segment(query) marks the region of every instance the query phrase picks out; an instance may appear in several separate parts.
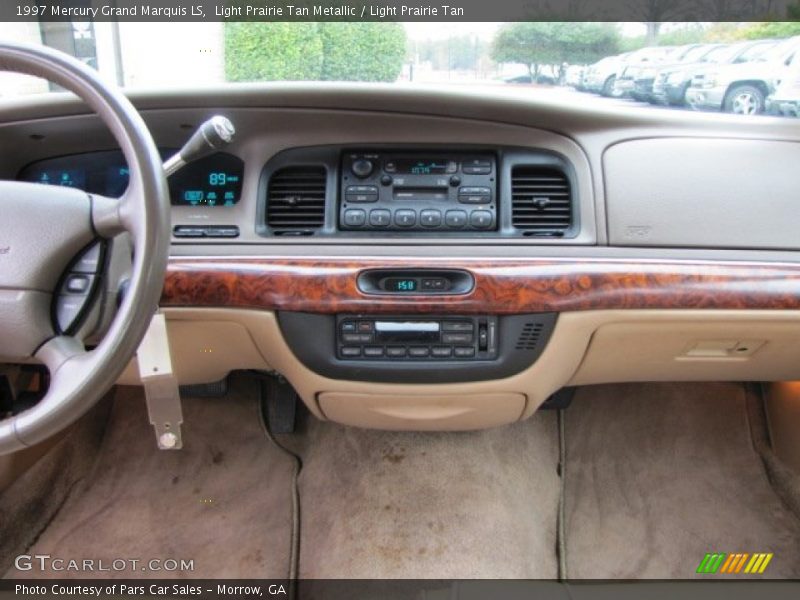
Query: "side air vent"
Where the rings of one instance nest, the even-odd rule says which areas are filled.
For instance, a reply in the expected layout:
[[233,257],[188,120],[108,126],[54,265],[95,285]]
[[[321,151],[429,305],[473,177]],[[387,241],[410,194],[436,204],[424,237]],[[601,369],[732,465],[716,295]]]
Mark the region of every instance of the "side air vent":
[[268,184],[266,219],[266,223],[275,235],[312,235],[324,225],[326,193],[326,171],[324,167],[304,166],[300,167],[285,167],[274,172]]
[[515,228],[523,231],[525,236],[560,237],[565,235],[572,225],[572,198],[570,182],[567,176],[561,169],[549,166],[527,165],[513,167],[511,176],[512,198],[512,222]]
[[516,344],[515,349],[518,350],[534,350],[537,348],[544,325],[541,323],[527,322],[523,327]]

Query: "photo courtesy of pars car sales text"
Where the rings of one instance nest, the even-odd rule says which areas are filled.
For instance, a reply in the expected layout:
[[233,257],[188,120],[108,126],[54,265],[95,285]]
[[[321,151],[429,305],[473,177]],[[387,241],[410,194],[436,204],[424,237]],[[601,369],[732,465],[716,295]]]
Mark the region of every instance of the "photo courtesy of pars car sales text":
[[284,597],[288,594],[286,584],[270,584],[265,586],[255,585],[216,585],[211,588],[205,588],[199,585],[177,584],[143,584],[112,583],[107,585],[75,584],[58,583],[38,585],[14,584],[14,594],[21,596],[47,597],[51,596],[72,597],[92,596],[102,598],[119,595],[124,597],[133,596],[161,597],[166,596],[177,598],[203,595],[204,593],[213,594],[219,597],[227,596],[252,598],[270,596]]

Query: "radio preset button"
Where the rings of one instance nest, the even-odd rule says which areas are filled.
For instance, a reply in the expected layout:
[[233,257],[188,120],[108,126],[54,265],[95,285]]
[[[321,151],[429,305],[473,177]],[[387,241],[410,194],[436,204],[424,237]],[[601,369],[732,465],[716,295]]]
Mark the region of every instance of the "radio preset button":
[[361,347],[341,347],[341,355],[344,357],[357,357],[361,355]]
[[366,357],[380,357],[384,355],[384,347],[377,347],[372,346],[368,347],[365,347],[362,354]]
[[394,212],[394,221],[397,226],[402,227],[411,227],[415,225],[416,221],[416,212],[411,209],[400,209]]
[[445,222],[448,227],[455,228],[462,228],[466,226],[467,222],[467,215],[465,211],[455,210],[450,210],[445,212]]
[[420,211],[420,222],[423,226],[430,227],[437,227],[441,225],[442,220],[442,216],[440,210],[429,209]]
[[366,211],[359,209],[349,209],[344,212],[344,221],[346,225],[356,227],[363,226],[366,221]]
[[408,355],[411,357],[425,357],[429,356],[430,351],[428,347],[410,347],[408,350]]
[[456,357],[462,358],[469,357],[473,357],[475,354],[475,349],[472,347],[456,347],[454,351]]
[[406,347],[386,347],[386,355],[390,357],[406,357]]
[[430,350],[433,357],[441,358],[446,357],[450,357],[452,354],[452,347],[446,346],[441,347],[434,347]]
[[369,216],[369,221],[370,225],[375,226],[388,226],[391,222],[391,214],[389,210],[383,209],[376,209],[370,211]]
[[491,212],[483,210],[477,210],[470,213],[470,223],[472,227],[479,229],[486,229],[492,226],[493,217]]

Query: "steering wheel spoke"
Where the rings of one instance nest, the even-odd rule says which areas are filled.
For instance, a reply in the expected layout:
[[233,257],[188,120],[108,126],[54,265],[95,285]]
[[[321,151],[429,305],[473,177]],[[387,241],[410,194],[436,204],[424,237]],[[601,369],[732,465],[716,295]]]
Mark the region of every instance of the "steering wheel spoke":
[[[66,54],[44,47],[0,41],[0,69],[22,72],[47,79],[79,95],[109,129],[122,150],[130,169],[130,185],[120,200],[86,193],[79,190],[19,182],[0,182],[0,237],[7,249],[0,265],[0,360],[22,362],[34,356],[46,365],[51,375],[50,388],[34,407],[0,422],[0,456],[40,442],[75,422],[114,384],[137,349],[158,304],[166,268],[170,236],[170,207],[168,190],[160,154],[143,120],[122,93],[106,84],[97,72]],[[50,307],[63,298],[80,298],[97,271],[87,270],[92,263],[92,241],[98,236],[108,239],[129,231],[135,258],[131,268],[129,289],[98,345],[90,352],[74,335],[53,335]]]
[[82,342],[74,336],[60,335],[49,340],[37,350],[35,357],[39,360],[46,366],[52,377],[65,365],[69,362],[84,357],[88,354]]

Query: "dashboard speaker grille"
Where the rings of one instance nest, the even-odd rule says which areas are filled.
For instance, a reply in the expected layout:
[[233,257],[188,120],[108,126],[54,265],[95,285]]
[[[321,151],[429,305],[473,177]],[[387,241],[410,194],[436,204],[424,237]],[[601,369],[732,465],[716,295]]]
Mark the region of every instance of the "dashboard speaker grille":
[[324,225],[326,194],[326,183],[327,175],[325,167],[305,166],[292,166],[277,170],[271,177],[268,185],[266,219],[266,224],[277,234],[311,235]]
[[525,231],[525,235],[549,236],[558,237],[563,236],[572,225],[572,196],[570,182],[565,173],[560,169],[548,166],[528,165],[521,165],[513,168],[511,177],[512,197],[512,222],[515,228]]
[[543,328],[543,324],[541,323],[527,322],[523,327],[516,344],[515,349],[520,350],[534,350],[537,348]]

